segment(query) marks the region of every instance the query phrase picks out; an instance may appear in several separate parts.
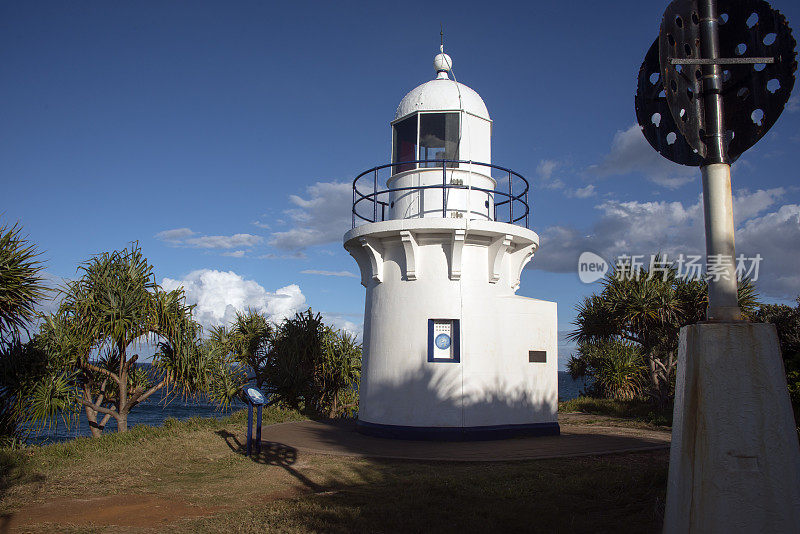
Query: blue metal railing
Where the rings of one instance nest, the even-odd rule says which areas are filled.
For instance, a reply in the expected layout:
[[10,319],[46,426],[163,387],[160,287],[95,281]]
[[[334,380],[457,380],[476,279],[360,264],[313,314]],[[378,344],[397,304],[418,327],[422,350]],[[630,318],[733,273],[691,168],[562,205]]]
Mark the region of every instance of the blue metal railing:
[[[442,217],[447,217],[447,190],[470,190],[487,193],[493,198],[506,198],[502,201],[494,203],[494,221],[523,225],[528,228],[530,211],[528,201],[529,183],[523,176],[509,169],[488,163],[460,160],[413,160],[378,166],[363,172],[356,177],[353,182],[352,226],[354,229],[358,220],[370,223],[386,220],[386,212],[389,202],[381,200],[381,196],[388,199],[390,193],[401,191],[420,191],[428,189],[442,189]],[[490,189],[448,182],[447,177],[448,171],[452,175],[457,168],[448,164],[464,164],[475,165],[504,172],[508,182],[508,190]],[[381,170],[390,169],[391,175],[396,174],[393,168],[414,165],[412,171],[428,173],[441,166],[442,176],[442,183],[438,184],[378,189],[378,177]],[[365,191],[364,178],[371,176],[371,191]],[[523,189],[514,195],[514,181]],[[363,206],[370,207],[371,202],[371,217],[364,212]],[[422,167],[417,164],[436,164],[437,165]],[[507,217],[503,216],[505,210],[503,206],[507,206]],[[362,209],[360,213],[358,207],[363,201]],[[515,218],[515,213],[520,214]]]

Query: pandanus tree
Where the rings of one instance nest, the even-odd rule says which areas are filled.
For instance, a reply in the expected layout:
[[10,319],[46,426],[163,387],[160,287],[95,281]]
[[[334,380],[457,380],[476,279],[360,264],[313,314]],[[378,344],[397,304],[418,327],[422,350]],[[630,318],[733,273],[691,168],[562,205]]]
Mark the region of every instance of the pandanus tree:
[[263,387],[265,379],[264,373],[266,363],[271,354],[272,345],[274,337],[274,327],[265,316],[252,309],[248,309],[243,312],[237,312],[235,318],[230,326],[217,326],[211,328],[208,344],[209,351],[212,357],[220,361],[224,360],[235,375],[241,376],[245,374],[245,382],[254,383],[259,389]]
[[794,411],[796,421],[800,426],[800,297],[797,297],[795,307],[782,304],[763,304],[754,315],[755,321],[773,323],[776,327],[782,355],[790,396]]
[[247,384],[256,385],[268,395],[270,404],[279,403],[317,415],[337,416],[357,406],[357,388],[360,377],[361,347],[352,336],[324,324],[320,315],[308,310],[274,325],[264,316],[253,310],[238,313],[231,325],[213,328],[206,349],[212,362],[213,376],[209,389],[212,397],[223,403],[240,393]]
[[[100,436],[110,418],[116,419],[118,431],[125,432],[128,427],[128,416],[135,407],[159,391],[192,393],[203,390],[207,383],[208,361],[199,349],[200,328],[192,319],[190,306],[186,305],[182,288],[166,292],[156,282],[152,267],[143,255],[139,245],[134,243],[130,248],[99,255],[79,266],[80,278],[67,284],[62,290],[63,298],[58,312],[47,318],[34,342],[47,357],[52,376],[63,377],[40,395],[32,395],[30,419],[42,422],[53,417],[61,407],[48,403],[47,399],[73,398],[76,405],[83,408],[93,436]],[[143,343],[157,348],[149,370],[138,362],[139,355],[131,352]]]
[[46,295],[47,289],[41,274],[43,267],[36,248],[22,233],[22,229],[18,224],[0,226],[0,442],[11,442],[18,438],[19,424],[21,420],[25,393],[31,387],[33,379],[41,368],[31,349],[24,343],[28,330],[36,316],[36,307]]
[[[625,369],[631,383],[628,392],[636,391],[635,382],[643,384],[642,390],[661,407],[665,407],[671,398],[677,361],[678,339],[680,327],[704,320],[708,301],[706,282],[678,276],[674,266],[656,257],[653,268],[631,268],[630,264],[619,263],[603,278],[601,291],[584,299],[577,307],[576,328],[568,337],[579,344],[578,354],[572,357],[568,365],[574,376],[588,375],[598,379],[604,369]],[[747,279],[739,283],[739,304],[746,316],[752,314],[758,303],[753,286]],[[631,366],[623,363],[635,364],[637,352],[642,358],[641,374],[630,372]],[[614,363],[608,361],[618,357],[623,359]]]
[[282,399],[290,406],[302,408],[311,413],[334,418],[357,406],[357,392],[361,370],[361,347],[352,335],[335,329],[324,324],[319,313],[315,315],[310,309],[305,312],[296,314],[294,318],[287,318],[278,327],[273,344],[273,355],[265,369],[265,377],[276,396]]

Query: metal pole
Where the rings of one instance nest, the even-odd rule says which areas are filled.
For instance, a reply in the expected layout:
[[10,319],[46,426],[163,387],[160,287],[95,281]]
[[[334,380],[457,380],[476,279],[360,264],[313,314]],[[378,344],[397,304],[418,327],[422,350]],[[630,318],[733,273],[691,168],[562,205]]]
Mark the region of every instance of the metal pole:
[[713,266],[713,273],[709,273],[708,286],[708,295],[709,301],[707,317],[709,321],[742,321],[741,311],[738,306],[738,296],[735,266],[735,249],[730,170],[730,165],[722,163],[703,165],[702,173],[707,259],[707,270]]
[[[707,316],[708,321],[737,321],[742,319],[738,304],[737,285],[735,267],[735,254],[730,167],[726,152],[724,136],[725,132],[721,94],[722,86],[721,67],[717,64],[703,65],[703,97],[706,131],[704,140],[707,150],[705,161],[701,168],[703,188],[709,304]],[[700,44],[702,59],[719,59],[719,26],[716,0],[703,0],[699,3],[701,34]]]
[[372,222],[377,222],[377,169],[374,170],[373,199],[373,218]]
[[251,455],[252,437],[253,410],[252,404],[248,402],[248,418],[247,439],[246,454],[248,457]]
[[[724,140],[724,132],[722,98],[722,84],[721,67],[715,63],[703,65],[703,97],[705,117],[705,136],[704,141],[707,147],[706,164],[728,163]],[[701,18],[700,25],[701,37],[700,42],[701,54],[703,59],[715,60],[719,58],[719,33],[716,0],[701,0],[699,7]]]
[[510,218],[509,223],[513,224],[513,188],[512,184],[513,180],[510,170],[508,173],[509,183],[509,202]]
[[446,168],[443,162],[443,171],[442,175],[443,181],[443,186],[442,190],[443,197],[442,218],[446,218],[447,189],[446,184]]
[[525,196],[526,213],[525,218],[525,227],[529,229],[529,209],[530,211],[528,200],[528,192],[526,189]]
[[353,189],[353,198],[352,211],[352,228],[355,228],[355,213],[356,193],[356,185],[354,182]]
[[259,404],[257,408],[256,436],[256,445],[255,443],[256,452],[260,454],[261,448],[261,441],[262,419],[262,410],[263,406]]

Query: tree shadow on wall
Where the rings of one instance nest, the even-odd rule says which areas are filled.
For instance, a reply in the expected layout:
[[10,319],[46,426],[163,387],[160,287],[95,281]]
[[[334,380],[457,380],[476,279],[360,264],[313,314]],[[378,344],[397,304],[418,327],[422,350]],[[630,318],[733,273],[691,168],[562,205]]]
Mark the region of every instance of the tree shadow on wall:
[[523,385],[511,387],[498,377],[489,385],[485,385],[480,389],[462,391],[462,379],[451,374],[447,363],[437,364],[422,364],[414,371],[405,375],[401,380],[370,384],[370,388],[378,392],[383,404],[389,408],[413,401],[419,412],[412,415],[414,420],[436,421],[430,414],[442,414],[442,426],[456,426],[473,427],[509,424],[527,424],[533,422],[556,422],[556,417],[552,410],[557,409],[556,392],[551,403],[546,402],[542,395]]

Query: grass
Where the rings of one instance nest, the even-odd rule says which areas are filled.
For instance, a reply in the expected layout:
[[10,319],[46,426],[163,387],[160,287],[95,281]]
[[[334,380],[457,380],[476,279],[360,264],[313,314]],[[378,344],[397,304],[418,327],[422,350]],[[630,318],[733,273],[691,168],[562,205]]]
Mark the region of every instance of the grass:
[[620,400],[583,396],[579,397],[559,403],[559,414],[577,412],[609,417],[631,422],[643,424],[650,427],[672,427],[672,407],[661,413],[649,403],[639,400]]
[[253,511],[237,511],[220,517],[193,521],[183,527],[183,531],[241,533],[268,530],[287,532],[491,532],[537,531],[548,532],[656,532],[660,527],[666,482],[666,452],[499,464],[427,463],[361,461],[357,467],[360,480],[323,495],[309,495],[260,507]]
[[[128,433],[18,450],[0,450],[2,475],[0,515],[25,523],[16,527],[22,531],[115,532],[165,529],[161,523],[133,525],[106,526],[86,524],[84,519],[97,512],[97,505],[80,501],[91,496],[108,496],[123,503],[137,496],[153,496],[166,507],[183,503],[184,512],[167,529],[176,532],[386,532],[461,531],[654,532],[660,529],[666,483],[668,455],[667,451],[507,463],[469,463],[386,461],[298,453],[297,457],[287,461],[261,457],[257,462],[242,455],[237,446],[245,427],[246,412],[238,412],[227,418],[170,421],[161,427],[135,427]],[[81,521],[71,523],[67,512],[56,520],[37,518],[35,510],[54,502],[64,502]],[[304,418],[296,412],[271,408],[264,413],[264,424]]]

